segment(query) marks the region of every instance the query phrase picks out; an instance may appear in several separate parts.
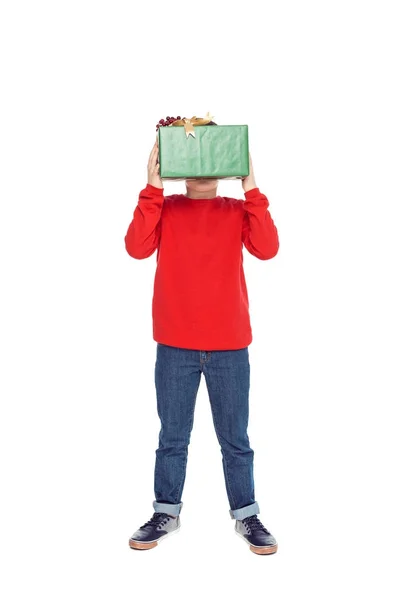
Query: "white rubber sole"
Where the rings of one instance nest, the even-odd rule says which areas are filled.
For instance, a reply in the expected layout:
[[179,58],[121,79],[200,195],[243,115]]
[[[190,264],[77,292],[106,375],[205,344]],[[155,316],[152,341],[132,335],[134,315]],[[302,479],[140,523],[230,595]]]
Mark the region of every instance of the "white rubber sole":
[[168,533],[157,540],[156,540],[152,542],[136,542],[137,545],[133,545],[131,545],[131,541],[134,544],[135,544],[135,540],[129,540],[129,547],[132,549],[142,550],[146,550],[154,548],[157,546],[163,541],[179,531],[181,527],[181,525],[179,525],[176,529]]

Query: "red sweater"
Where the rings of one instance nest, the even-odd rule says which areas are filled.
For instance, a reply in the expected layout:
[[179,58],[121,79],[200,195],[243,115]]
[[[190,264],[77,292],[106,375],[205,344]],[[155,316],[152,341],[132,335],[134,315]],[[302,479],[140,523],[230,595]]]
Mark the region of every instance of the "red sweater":
[[125,238],[125,246],[129,255],[137,259],[147,258],[157,250],[157,260],[152,307],[153,327],[153,339],[160,343],[181,348],[204,350],[231,350],[244,348],[252,342],[252,335],[247,288],[243,268],[243,244],[251,254],[262,260],[268,260],[276,256],[279,246],[278,233],[268,209],[269,201],[257,187],[245,193],[245,201],[221,196],[210,199],[191,199],[182,194],[176,194],[164,197],[163,189],[148,185],[142,190]]

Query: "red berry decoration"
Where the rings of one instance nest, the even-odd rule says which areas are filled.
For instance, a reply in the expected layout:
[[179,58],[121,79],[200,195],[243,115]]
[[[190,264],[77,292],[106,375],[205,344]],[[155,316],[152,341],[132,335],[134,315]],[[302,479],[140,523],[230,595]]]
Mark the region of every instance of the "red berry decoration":
[[[156,130],[158,131],[159,127],[163,126],[163,127],[172,125],[175,121],[181,120],[181,117],[179,116],[176,117],[168,116],[167,115],[166,119],[160,119],[156,126]],[[183,120],[185,118],[184,116]]]

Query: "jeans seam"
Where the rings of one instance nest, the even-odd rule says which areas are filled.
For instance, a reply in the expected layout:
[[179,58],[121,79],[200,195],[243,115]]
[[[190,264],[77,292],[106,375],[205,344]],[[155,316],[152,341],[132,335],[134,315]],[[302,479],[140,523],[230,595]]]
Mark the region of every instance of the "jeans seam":
[[[188,456],[186,453],[186,455],[182,469],[180,478],[180,482],[177,495],[175,498],[178,498],[176,497],[180,498],[182,494],[183,488],[183,484],[184,482],[187,465],[187,460]],[[180,502],[176,499],[175,499],[175,503],[176,503]]]
[[180,498],[182,494],[184,481],[186,472],[188,459],[188,455],[190,440],[191,433],[193,426],[196,401],[196,396],[193,403],[193,407],[189,424],[188,435],[188,442],[186,448],[186,454],[181,477],[181,482],[178,491],[178,497]]
[[221,442],[221,440],[218,429],[219,429],[219,424],[216,418],[216,414],[214,410],[211,398],[210,399],[210,404],[214,422],[216,434],[221,448],[223,459],[225,461],[226,469],[226,478],[228,486],[230,498],[232,502],[233,505],[235,505],[234,496],[232,492],[231,483],[229,478],[229,474],[227,461],[223,450],[223,446]]

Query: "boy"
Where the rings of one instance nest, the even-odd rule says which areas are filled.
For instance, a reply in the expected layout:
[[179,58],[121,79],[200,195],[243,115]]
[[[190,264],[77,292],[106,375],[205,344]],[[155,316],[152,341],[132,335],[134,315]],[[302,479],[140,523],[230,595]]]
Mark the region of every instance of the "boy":
[[158,343],[155,373],[157,409],[161,424],[155,462],[153,516],[130,537],[129,546],[135,549],[151,549],[180,528],[181,497],[185,479],[188,450],[193,423],[195,403],[202,372],[205,377],[216,434],[220,443],[226,490],[230,506],[229,515],[235,520],[235,531],[256,554],[271,554],[277,552],[277,541],[256,516],[260,511],[254,495],[253,456],[247,433],[249,406],[250,369],[248,347],[252,340],[248,298],[243,268],[242,246],[262,261],[276,256],[279,246],[278,232],[268,210],[269,202],[256,185],[250,156],[250,175],[242,179],[245,201],[217,196],[218,179],[186,179],[186,194],[176,194],[164,197],[162,180],[159,175],[157,140],[148,159],[148,185],[142,190],[125,238],[126,251],[135,259],[145,259],[157,251],[157,261],[152,308],[154,340]]

